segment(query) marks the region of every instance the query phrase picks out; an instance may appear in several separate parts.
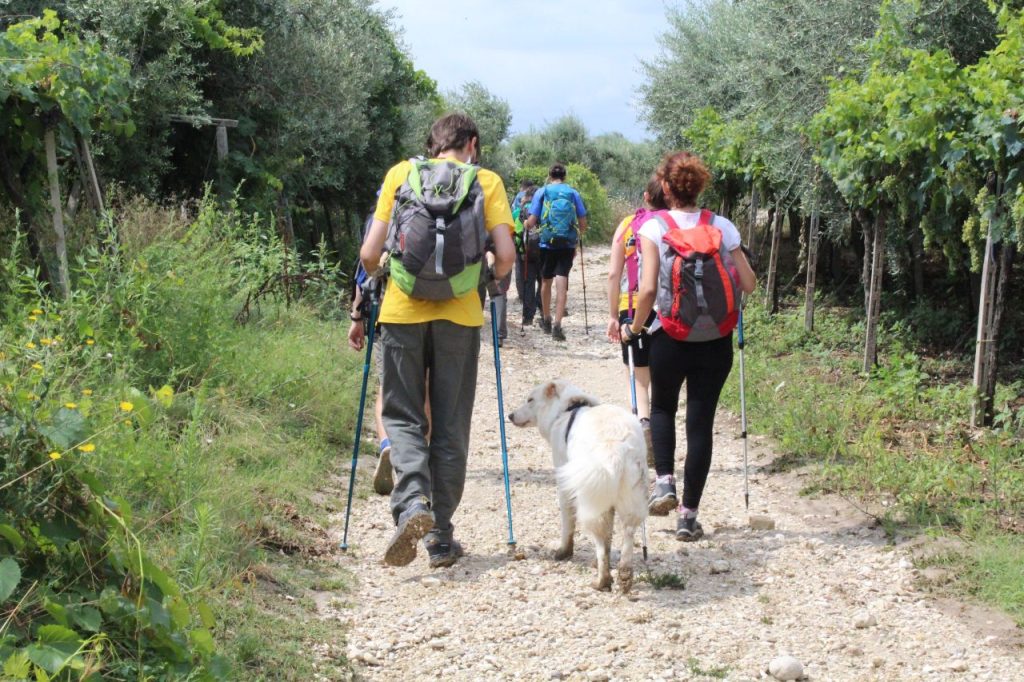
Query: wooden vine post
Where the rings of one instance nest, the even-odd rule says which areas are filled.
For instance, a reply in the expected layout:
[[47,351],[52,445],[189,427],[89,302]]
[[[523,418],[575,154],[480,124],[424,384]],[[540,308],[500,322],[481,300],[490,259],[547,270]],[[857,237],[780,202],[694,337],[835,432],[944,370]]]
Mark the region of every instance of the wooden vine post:
[[56,150],[55,126],[47,123],[44,134],[44,140],[52,218],[55,240],[55,248],[58,265],[57,289],[61,298],[66,299],[70,296],[70,287],[65,229],[63,219],[63,203],[61,198]]
[[807,256],[807,266],[805,292],[805,316],[804,325],[807,332],[813,332],[815,305],[814,300],[816,284],[816,275],[818,259],[820,212],[816,199],[811,214],[808,233]]
[[[993,417],[993,403],[995,390],[996,334],[995,320],[997,308],[995,304],[996,283],[999,267],[996,262],[993,235],[993,224],[998,213],[994,213],[989,222],[984,249],[979,299],[973,384],[974,390],[974,399],[972,403],[971,421],[974,426],[979,427],[991,425]],[[1001,199],[1002,179],[997,177],[996,186],[996,202],[997,210]]]
[[781,199],[778,200],[772,225],[770,254],[765,299],[765,306],[771,315],[778,312],[778,280],[777,270],[781,241],[782,223],[785,214]]
[[[882,287],[883,281],[886,217],[886,209],[884,203],[879,203],[875,222],[871,258],[870,283],[868,295],[866,335],[864,352],[863,369],[865,373],[870,372],[877,362],[877,339],[880,315]],[[865,253],[865,260],[869,256]]]

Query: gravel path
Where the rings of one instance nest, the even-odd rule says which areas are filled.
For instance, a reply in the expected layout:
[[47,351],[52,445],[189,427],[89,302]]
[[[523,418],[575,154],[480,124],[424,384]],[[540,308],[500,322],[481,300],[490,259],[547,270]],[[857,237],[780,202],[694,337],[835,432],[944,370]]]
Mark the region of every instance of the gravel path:
[[[451,569],[429,570],[423,550],[409,567],[389,568],[380,562],[392,526],[386,498],[372,496],[354,503],[350,532],[351,550],[338,561],[356,576],[350,605],[323,599],[322,615],[349,629],[349,652],[358,679],[533,680],[588,680],[763,679],[771,659],[787,653],[802,661],[805,677],[815,680],[1024,680],[1019,632],[1008,620],[986,610],[943,602],[924,592],[907,548],[891,546],[871,519],[838,498],[801,498],[799,475],[769,476],[764,472],[772,457],[771,442],[753,435],[751,442],[751,513],[768,515],[776,524],[774,530],[751,531],[743,504],[742,452],[737,419],[723,408],[716,423],[715,459],[701,510],[706,539],[686,546],[673,538],[675,518],[648,518],[649,561],[636,563],[640,579],[629,597],[591,590],[593,552],[588,541],[578,537],[575,559],[561,564],[547,557],[559,531],[550,454],[536,429],[507,428],[517,553],[508,552],[492,349],[485,333],[466,493],[454,523],[468,555]],[[510,337],[501,351],[506,412],[511,411],[537,382],[563,376],[603,399],[628,405],[628,388],[617,348],[604,340],[606,250],[587,250],[590,335],[585,336],[579,266],[573,270],[566,344],[557,344],[535,327],[520,335],[518,304],[509,304]],[[685,581],[685,589],[669,589],[667,574]],[[335,529],[339,538],[343,517],[338,516]]]

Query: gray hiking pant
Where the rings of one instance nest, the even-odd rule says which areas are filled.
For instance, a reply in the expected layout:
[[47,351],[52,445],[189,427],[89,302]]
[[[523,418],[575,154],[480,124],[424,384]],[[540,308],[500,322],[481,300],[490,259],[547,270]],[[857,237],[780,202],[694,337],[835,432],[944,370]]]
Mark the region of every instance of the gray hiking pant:
[[[463,326],[440,320],[415,324],[382,323],[383,357],[383,422],[391,442],[391,463],[395,472],[395,483],[391,498],[391,508],[395,523],[408,505],[422,497],[429,500],[435,519],[435,526],[427,541],[450,541],[453,530],[451,519],[461,500],[465,484],[472,412],[474,404],[480,343],[480,328]],[[424,409],[428,371],[432,428],[429,444],[426,437],[428,422]]]

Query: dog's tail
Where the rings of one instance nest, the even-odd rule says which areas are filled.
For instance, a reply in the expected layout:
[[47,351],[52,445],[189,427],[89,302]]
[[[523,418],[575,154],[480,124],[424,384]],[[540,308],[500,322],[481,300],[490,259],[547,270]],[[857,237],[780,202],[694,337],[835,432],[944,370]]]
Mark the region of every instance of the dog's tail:
[[607,457],[584,456],[571,459],[555,472],[559,489],[568,493],[576,500],[577,507],[581,516],[592,517],[602,514],[613,507],[618,496],[620,486],[624,483],[630,485],[637,472],[630,471],[629,445],[625,439],[613,445]]

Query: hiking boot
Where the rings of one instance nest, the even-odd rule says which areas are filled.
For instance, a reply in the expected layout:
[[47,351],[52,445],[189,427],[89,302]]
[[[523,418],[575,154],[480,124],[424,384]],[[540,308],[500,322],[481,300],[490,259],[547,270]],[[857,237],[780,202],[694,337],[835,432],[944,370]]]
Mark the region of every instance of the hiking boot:
[[497,340],[497,344],[499,348],[503,347],[504,343],[506,337],[500,336],[499,336]]
[[454,539],[448,542],[436,542],[430,543],[426,546],[429,559],[429,568],[438,568],[449,567],[455,564],[464,554],[463,549],[460,543]]
[[647,464],[649,468],[655,468],[653,447],[650,422],[650,418],[641,418],[640,421],[643,431],[646,446],[647,456]]
[[669,512],[676,508],[678,501],[674,477],[670,476],[662,476],[656,480],[653,491],[649,499],[648,508],[649,514],[653,516],[667,516]]
[[560,325],[556,324],[557,325],[553,325],[551,332],[552,338],[557,341],[566,341],[565,335]]
[[552,334],[552,324],[550,319],[546,318],[542,318],[540,322],[540,327],[543,332],[548,334]]
[[401,514],[394,534],[389,542],[384,555],[384,563],[390,566],[405,566],[412,562],[416,555],[416,547],[419,541],[430,531],[434,524],[434,516],[427,505],[426,498],[421,498],[422,501],[414,502]]
[[373,491],[379,495],[389,495],[393,489],[393,471],[390,461],[391,444],[389,439],[386,438],[381,441],[379,456],[373,476]]
[[676,539],[685,542],[692,542],[700,539],[704,534],[703,528],[697,520],[696,514],[688,517],[684,514],[680,514],[677,522]]
[[533,317],[524,317],[521,322],[521,326],[524,327],[529,327],[533,326],[534,321]]

